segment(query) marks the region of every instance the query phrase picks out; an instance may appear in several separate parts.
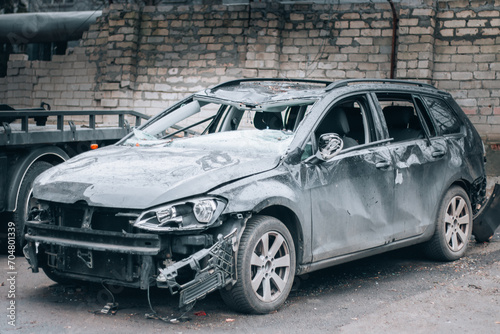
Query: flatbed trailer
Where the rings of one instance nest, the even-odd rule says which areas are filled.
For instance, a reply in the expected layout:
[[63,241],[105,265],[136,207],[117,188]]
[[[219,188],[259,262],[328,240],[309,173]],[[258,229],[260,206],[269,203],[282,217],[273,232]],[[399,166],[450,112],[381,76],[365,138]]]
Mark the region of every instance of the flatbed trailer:
[[[17,241],[20,246],[24,243],[24,223],[29,212],[37,205],[36,200],[32,198],[32,185],[35,178],[44,171],[55,165],[63,162],[76,155],[97,147],[101,147],[113,144],[129,133],[133,126],[137,127],[150,117],[137,111],[125,110],[94,110],[72,111],[55,111],[47,110],[43,107],[28,109],[14,109],[7,105],[0,105],[0,224],[5,227],[8,221],[14,221],[16,228]],[[100,123],[105,116],[107,122],[104,126]]]

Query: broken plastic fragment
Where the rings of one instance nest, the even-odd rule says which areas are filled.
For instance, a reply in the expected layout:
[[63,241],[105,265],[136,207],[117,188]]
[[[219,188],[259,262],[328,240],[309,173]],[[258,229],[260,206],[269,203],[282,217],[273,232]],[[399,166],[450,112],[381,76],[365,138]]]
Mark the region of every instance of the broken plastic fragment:
[[169,317],[164,317],[160,316],[156,313],[146,313],[145,316],[146,319],[150,319],[161,320],[165,322],[169,322],[171,321],[167,318]]
[[116,314],[118,307],[118,303],[107,303],[101,310],[100,312],[103,314],[112,314],[112,315]]
[[186,316],[182,316],[178,318],[174,318],[169,321],[172,323],[174,323],[187,322],[191,320],[192,319]]

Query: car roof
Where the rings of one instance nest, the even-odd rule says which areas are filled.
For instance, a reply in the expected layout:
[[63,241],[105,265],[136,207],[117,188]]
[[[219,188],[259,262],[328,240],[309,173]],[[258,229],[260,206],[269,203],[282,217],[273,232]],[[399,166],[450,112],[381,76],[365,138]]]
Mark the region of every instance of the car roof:
[[260,105],[277,103],[281,101],[299,100],[312,101],[319,99],[327,93],[327,87],[333,82],[329,81],[309,80],[267,79],[241,79],[227,82],[206,90],[195,95],[202,99],[202,97],[235,102],[235,103],[244,104],[251,108]]
[[387,90],[414,93],[424,92],[432,94],[449,94],[438,90],[432,85],[425,83],[401,80],[387,79],[351,79],[336,81],[310,80],[304,79],[282,79],[265,78],[263,79],[244,79],[229,81],[195,94],[195,99],[203,101],[223,100],[239,106],[245,105],[249,108],[253,108],[270,104],[280,104],[279,102],[296,100],[295,104],[311,102],[321,98],[332,91],[346,87],[350,90]]

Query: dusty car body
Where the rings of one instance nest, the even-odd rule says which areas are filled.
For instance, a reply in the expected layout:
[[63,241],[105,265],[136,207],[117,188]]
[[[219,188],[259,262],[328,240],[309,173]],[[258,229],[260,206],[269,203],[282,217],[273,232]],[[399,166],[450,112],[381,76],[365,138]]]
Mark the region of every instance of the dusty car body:
[[114,146],[81,155],[44,173],[35,181],[34,196],[40,201],[27,225],[25,253],[35,273],[40,267],[54,280],[74,279],[116,284],[147,289],[151,286],[163,287],[180,296],[179,307],[185,307],[218,288],[229,306],[242,312],[265,313],[278,308],[285,300],[291,288],[294,276],[374,254],[419,243],[432,258],[455,261],[465,253],[472,230],[472,218],[485,202],[484,148],[477,132],[450,95],[426,84],[388,80],[347,80],[339,82],[261,79],[232,81],[190,96],[154,118]]

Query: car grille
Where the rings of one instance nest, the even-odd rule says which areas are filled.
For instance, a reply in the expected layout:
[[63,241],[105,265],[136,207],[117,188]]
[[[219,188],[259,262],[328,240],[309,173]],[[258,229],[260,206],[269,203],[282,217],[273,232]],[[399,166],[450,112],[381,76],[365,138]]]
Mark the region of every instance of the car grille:
[[[81,228],[86,228],[96,230],[119,232],[132,232],[132,228],[130,221],[134,221],[138,215],[137,213],[124,212],[124,210],[116,209],[90,207],[85,205],[76,205],[72,206],[66,205],[54,206],[54,219],[57,225],[66,227]],[[89,218],[86,220],[86,216]]]

